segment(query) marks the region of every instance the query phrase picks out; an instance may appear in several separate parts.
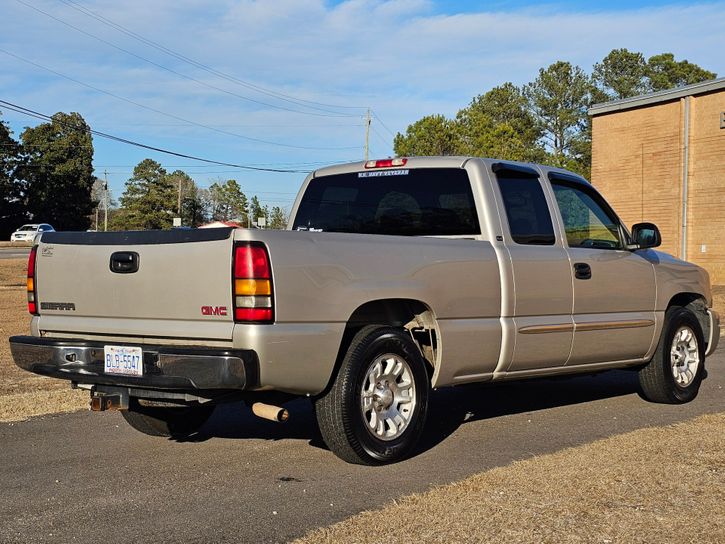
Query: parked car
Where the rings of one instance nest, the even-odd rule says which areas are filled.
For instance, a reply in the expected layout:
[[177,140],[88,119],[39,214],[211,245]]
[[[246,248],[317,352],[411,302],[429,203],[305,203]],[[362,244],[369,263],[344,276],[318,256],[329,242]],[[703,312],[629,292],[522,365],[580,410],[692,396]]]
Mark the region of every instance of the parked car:
[[22,226],[12,233],[10,240],[12,242],[31,242],[36,243],[44,232],[55,232],[55,230],[50,224],[27,224]]
[[323,439],[334,453],[348,462],[374,464],[397,461],[412,452],[425,424],[430,390],[444,386],[624,369],[638,373],[643,396],[654,402],[675,404],[693,401],[705,376],[705,359],[719,344],[719,317],[712,307],[710,279],[705,269],[653,249],[662,242],[658,228],[650,223],[637,223],[630,232],[595,188],[577,174],[547,166],[468,157],[415,157],[347,164],[320,169],[306,178],[292,210],[288,231],[227,228],[133,232],[47,233],[29,259],[28,303],[32,335],[9,338],[14,360],[22,369],[66,380],[90,391],[93,410],[119,409],[130,426],[148,434],[182,437],[198,430],[218,403],[245,401],[262,417],[285,420],[284,402],[296,396],[311,397]]

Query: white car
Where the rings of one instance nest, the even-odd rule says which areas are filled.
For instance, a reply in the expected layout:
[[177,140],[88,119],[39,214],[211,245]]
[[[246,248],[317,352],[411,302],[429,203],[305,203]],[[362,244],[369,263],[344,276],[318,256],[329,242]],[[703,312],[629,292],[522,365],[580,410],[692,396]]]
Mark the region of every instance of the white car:
[[55,230],[50,224],[27,224],[22,226],[11,234],[10,242],[34,242],[38,241],[43,232],[50,232]]

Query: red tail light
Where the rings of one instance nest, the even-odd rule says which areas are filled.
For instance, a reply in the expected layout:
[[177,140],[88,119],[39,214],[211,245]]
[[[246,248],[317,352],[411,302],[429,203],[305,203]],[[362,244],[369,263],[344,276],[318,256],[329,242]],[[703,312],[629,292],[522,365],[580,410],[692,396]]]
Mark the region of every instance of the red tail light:
[[29,254],[27,272],[27,292],[28,310],[31,315],[38,315],[37,306],[37,289],[35,273],[36,269],[37,246],[33,246]]
[[238,244],[234,246],[233,276],[234,318],[235,322],[242,322],[269,323],[273,321],[273,297],[271,272],[269,258],[266,248],[263,244],[251,242]]

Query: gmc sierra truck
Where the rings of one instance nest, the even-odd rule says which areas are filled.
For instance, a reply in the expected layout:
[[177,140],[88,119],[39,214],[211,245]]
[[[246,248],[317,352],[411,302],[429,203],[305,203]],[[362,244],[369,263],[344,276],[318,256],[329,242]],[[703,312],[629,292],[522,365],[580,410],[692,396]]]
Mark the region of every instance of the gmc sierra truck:
[[396,461],[411,453],[424,426],[430,389],[474,382],[492,382],[628,368],[638,372],[643,396],[657,403],[685,403],[695,398],[705,373],[705,358],[716,349],[720,332],[707,273],[699,267],[652,249],[662,242],[656,225],[640,222],[629,231],[589,182],[567,171],[539,165],[466,157],[416,157],[370,161],[323,168],[307,176],[293,207],[288,231],[213,229],[128,232],[50,232],[31,250],[27,289],[32,334],[9,339],[16,365],[35,373],[69,380],[73,387],[89,389],[93,410],[118,409],[133,427],[148,434],[177,437],[196,432],[219,403],[245,401],[263,418],[286,419],[283,403],[297,396],[310,396],[323,439],[334,454],[351,463],[377,464]]

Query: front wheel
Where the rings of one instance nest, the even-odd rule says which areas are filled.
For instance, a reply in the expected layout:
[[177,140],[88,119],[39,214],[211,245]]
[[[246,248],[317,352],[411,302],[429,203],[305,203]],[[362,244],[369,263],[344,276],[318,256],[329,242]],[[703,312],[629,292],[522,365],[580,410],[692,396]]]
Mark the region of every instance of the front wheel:
[[383,464],[401,460],[414,448],[423,430],[427,413],[429,386],[426,364],[416,344],[403,331],[390,327],[366,326],[355,335],[345,356],[338,373],[330,389],[315,401],[315,411],[323,439],[333,453],[347,462],[359,464]]
[[697,396],[704,375],[705,351],[704,336],[698,320],[690,310],[682,307],[672,307],[666,311],[662,334],[656,351],[650,362],[639,371],[639,381],[645,398],[653,402],[676,404],[689,402]]

